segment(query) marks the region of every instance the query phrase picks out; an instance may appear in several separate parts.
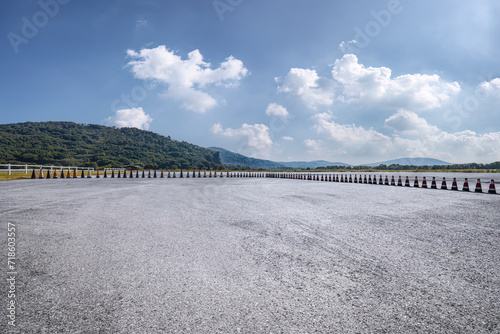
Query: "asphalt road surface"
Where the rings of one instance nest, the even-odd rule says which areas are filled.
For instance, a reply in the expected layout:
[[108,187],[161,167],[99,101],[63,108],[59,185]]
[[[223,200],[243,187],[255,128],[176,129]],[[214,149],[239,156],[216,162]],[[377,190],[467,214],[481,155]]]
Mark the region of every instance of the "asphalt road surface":
[[[6,255],[8,222],[16,227],[16,327],[7,325],[7,285],[2,290],[2,327],[16,333],[500,333],[500,195],[481,194],[414,188],[277,179],[252,178],[178,179],[115,179],[25,180],[0,183],[0,213],[2,224],[2,254]],[[4,258],[2,268],[5,277],[8,270]]]

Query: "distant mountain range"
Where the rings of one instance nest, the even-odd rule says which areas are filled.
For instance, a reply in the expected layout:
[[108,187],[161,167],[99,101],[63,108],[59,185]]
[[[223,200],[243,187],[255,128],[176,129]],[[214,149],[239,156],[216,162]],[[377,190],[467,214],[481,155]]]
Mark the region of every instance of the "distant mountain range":
[[275,169],[279,169],[287,167],[277,162],[274,162],[269,160],[259,159],[248,157],[241,154],[235,153],[219,147],[209,147],[207,148],[219,152],[223,164],[228,167],[245,167],[252,168]]
[[378,166],[383,164],[388,166],[394,164],[402,165],[417,166],[423,166],[446,165],[452,165],[449,163],[438,159],[419,157],[414,158],[403,158],[395,159],[381,162],[366,164],[361,165],[364,166],[368,166],[373,167]]
[[221,159],[223,164],[229,167],[236,167],[238,166],[250,168],[278,169],[289,168],[309,168],[313,169],[318,167],[335,166],[349,166],[348,164],[337,162],[332,162],[321,160],[307,162],[303,161],[283,162],[276,162],[269,160],[248,157],[219,147],[207,147],[210,149],[220,152]]
[[[221,159],[223,164],[229,167],[239,167],[272,169],[295,168],[307,169],[305,168],[315,169],[319,167],[337,166],[342,167],[353,166],[342,162],[332,162],[323,160],[309,161],[276,162],[274,161],[248,157],[241,154],[235,153],[219,147],[208,147],[211,149],[220,152]],[[391,165],[396,164],[400,165],[419,166],[450,165],[450,163],[441,160],[429,158],[418,157],[416,158],[403,158],[390,160],[381,162],[361,165],[365,166],[373,167],[381,165]]]
[[312,161],[308,162],[304,161],[280,162],[279,163],[279,164],[292,168],[313,168],[331,166],[349,166],[351,165],[345,163],[339,162],[331,162],[323,160],[315,160],[317,161]]

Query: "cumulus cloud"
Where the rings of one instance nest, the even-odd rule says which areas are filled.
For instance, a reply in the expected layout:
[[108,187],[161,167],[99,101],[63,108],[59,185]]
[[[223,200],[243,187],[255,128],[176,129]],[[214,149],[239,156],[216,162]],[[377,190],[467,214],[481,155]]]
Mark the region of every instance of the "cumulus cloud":
[[428,124],[424,118],[420,118],[416,113],[412,112],[402,109],[400,109],[397,113],[391,116],[385,120],[385,127],[393,129],[397,133],[410,136],[418,136],[438,133],[439,131],[438,127]]
[[[297,97],[310,109],[316,110],[318,106],[326,105],[330,105],[333,103],[335,94],[335,85],[333,81],[323,77],[319,77],[315,70],[295,68],[291,68],[289,72],[283,80],[281,86],[276,90],[280,93],[287,93]],[[276,78],[277,83],[281,81],[281,78]]]
[[[500,132],[480,134],[468,130],[455,133],[450,133],[440,130],[415,114],[404,110],[400,110],[386,120],[386,125],[400,132],[390,137],[372,129],[368,129],[352,124],[339,124],[333,121],[331,113],[319,113],[312,117],[314,124],[313,129],[324,138],[325,142],[322,149],[323,157],[325,154],[356,159],[363,162],[404,157],[431,157],[459,163],[464,162],[488,162],[497,161],[500,154]],[[401,137],[409,134],[415,137]]]
[[216,123],[210,128],[211,133],[229,138],[238,141],[238,153],[246,153],[255,156],[269,156],[273,143],[269,134],[269,128],[263,124],[257,124],[251,125],[244,123],[241,128],[237,129],[228,128],[224,129],[220,123]]
[[287,110],[282,106],[274,103],[270,103],[267,107],[266,110],[266,114],[270,116],[276,116],[287,117],[289,114]]
[[150,124],[154,119],[143,111],[142,107],[137,108],[125,109],[118,110],[114,116],[108,118],[107,121],[110,124],[120,128],[123,127],[133,127],[145,130],[148,130]]
[[359,102],[363,104],[388,109],[395,109],[404,108],[416,111],[419,110],[426,110],[440,107],[449,100],[454,95],[460,92],[460,85],[456,82],[447,82],[443,80],[437,75],[413,74],[403,75],[391,78],[392,73],[390,69],[385,67],[366,67],[358,62],[358,58],[353,54],[345,54],[342,59],[336,60],[332,73],[333,78],[342,85],[342,94],[340,98],[348,102]]
[[479,90],[485,95],[492,95],[496,94],[496,95],[500,94],[500,78],[495,78],[494,80],[482,82],[479,86]]
[[293,137],[289,136],[283,136],[282,139],[288,141],[292,141],[295,139]]
[[312,117],[314,124],[313,128],[317,131],[318,134],[324,134],[329,141],[345,151],[355,155],[361,155],[367,153],[372,153],[376,152],[381,153],[385,153],[390,142],[390,138],[372,129],[366,129],[360,126],[356,126],[355,124],[339,124],[332,120],[333,116],[330,112],[317,114]]
[[303,144],[306,148],[309,153],[321,152],[321,146],[322,142],[321,140],[317,140],[307,139],[303,141]]
[[180,101],[183,108],[197,112],[203,113],[217,105],[217,100],[202,90],[210,85],[223,85],[227,87],[237,85],[240,80],[248,75],[248,71],[244,66],[242,61],[230,56],[215,69],[211,69],[211,64],[203,61],[203,57],[198,49],[189,53],[187,59],[183,59],[172,51],[163,45],[150,49],[143,49],[138,52],[129,49],[127,53],[133,60],[128,63],[135,77],[144,80],[154,80],[169,85],[164,96]]

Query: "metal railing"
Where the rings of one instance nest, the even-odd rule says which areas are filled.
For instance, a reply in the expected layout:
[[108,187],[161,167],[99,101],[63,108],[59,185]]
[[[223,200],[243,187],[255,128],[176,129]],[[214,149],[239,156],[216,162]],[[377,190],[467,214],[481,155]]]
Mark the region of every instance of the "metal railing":
[[22,165],[14,164],[0,164],[0,172],[4,172],[7,171],[9,176],[13,172],[23,172],[26,174],[34,170],[39,171],[44,171],[65,170],[70,169],[79,171],[83,170],[88,171],[94,171],[94,167],[89,167],[67,166],[60,166],[38,165],[30,165],[26,164]]

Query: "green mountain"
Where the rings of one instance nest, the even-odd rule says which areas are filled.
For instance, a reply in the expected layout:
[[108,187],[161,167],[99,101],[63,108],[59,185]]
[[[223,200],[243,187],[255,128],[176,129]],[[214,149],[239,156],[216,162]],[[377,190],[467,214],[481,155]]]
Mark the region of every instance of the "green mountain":
[[201,169],[208,168],[223,168],[219,152],[211,150],[185,142],[180,142],[155,133],[134,128],[117,128],[98,125],[84,125],[71,122],[28,122],[13,124],[0,124],[0,163],[65,165],[95,167],[123,167],[129,165],[139,165],[148,168],[158,168],[167,169],[180,168],[184,169],[191,168]]
[[219,147],[209,147],[209,149],[214,150],[220,152],[221,159],[224,165],[230,168],[235,168],[239,167],[248,168],[277,169],[287,168],[287,167],[279,163],[268,160],[252,158],[236,153],[229,151]]

